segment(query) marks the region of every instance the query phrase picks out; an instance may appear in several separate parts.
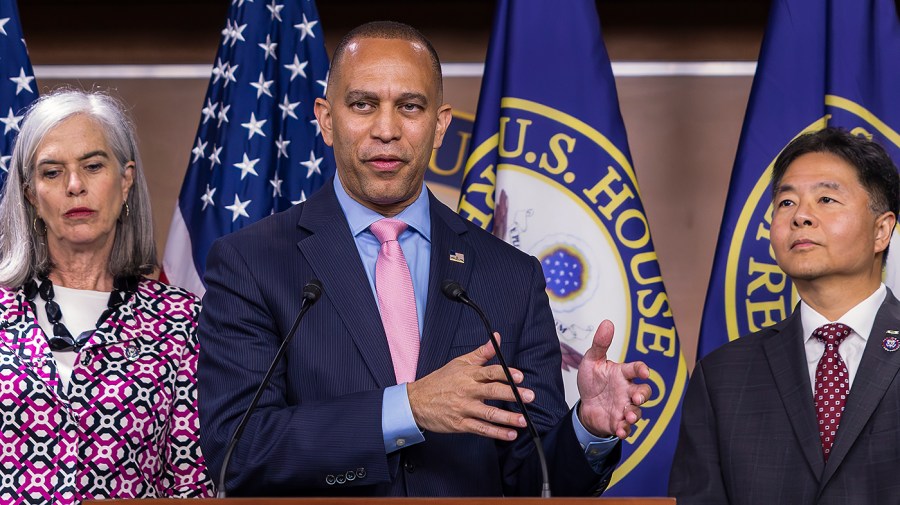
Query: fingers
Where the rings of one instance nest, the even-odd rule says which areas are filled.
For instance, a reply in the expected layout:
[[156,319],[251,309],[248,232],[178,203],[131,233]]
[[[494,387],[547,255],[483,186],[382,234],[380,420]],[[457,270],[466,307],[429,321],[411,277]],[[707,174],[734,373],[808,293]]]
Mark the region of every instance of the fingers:
[[632,428],[642,417],[641,409],[636,404],[629,404],[624,407],[622,418],[617,421],[616,420],[614,432],[617,437],[624,440],[630,435]]
[[[474,379],[479,382],[499,382],[508,383],[508,378],[500,365],[490,365],[492,366],[481,367],[473,376]],[[510,368],[510,371],[513,379],[513,383],[518,384],[523,382],[525,376],[518,369]]]
[[599,325],[594,335],[590,351],[596,353],[596,359],[606,359],[607,353],[612,341],[614,334],[614,326],[612,322],[608,320],[604,320]]
[[630,405],[625,408],[624,415],[624,419],[617,422],[615,433],[617,437],[623,440],[630,436],[633,426],[641,417],[641,412],[640,408],[634,405]]
[[[465,412],[466,418],[463,424],[463,430],[490,438],[501,440],[514,440],[517,435],[516,431],[504,427],[526,428],[527,424],[525,417],[521,413],[509,411],[482,402],[492,400],[511,402],[515,402],[515,396],[508,384],[494,382],[483,385],[475,396],[483,401],[471,402]],[[531,389],[517,388],[523,402],[528,403],[534,401],[535,395]]]
[[[496,348],[500,346],[501,341],[501,337],[500,333],[495,331],[492,335],[494,336],[493,340],[489,340],[488,344],[491,344],[495,351],[496,353]],[[493,346],[494,343],[496,343],[496,347]]]
[[649,399],[652,391],[649,385],[645,384],[639,384],[633,386],[630,394],[630,398],[631,402],[635,405],[641,405]]
[[[407,392],[414,418],[419,426],[425,430],[443,433],[454,433],[467,432],[499,440],[514,440],[517,436],[517,430],[527,426],[525,418],[521,413],[511,411],[495,406],[494,402],[514,402],[516,398],[511,385],[524,383],[524,375],[519,369],[510,369],[511,381],[500,365],[486,365],[495,355],[495,349],[491,342],[487,342],[471,352],[459,357],[437,370],[407,385]],[[516,391],[526,404],[535,400],[535,393],[528,388],[516,387]]]
[[[480,346],[470,353],[458,357],[469,364],[479,366],[483,365],[496,356],[496,351],[492,343],[489,339],[486,343]],[[499,333],[495,331],[494,336],[499,347],[501,337]]]
[[515,440],[517,436],[517,431],[509,428],[498,426],[485,422],[474,419],[467,419],[464,423],[463,430],[460,431],[481,435],[488,438],[507,441]]
[[[490,366],[479,368],[472,377],[477,382],[471,388],[471,397],[483,400],[493,400],[514,402],[515,398],[505,373],[499,365]],[[535,396],[533,391],[527,388],[522,387],[518,387],[517,390],[525,403],[532,402]],[[515,384],[521,384],[524,380],[524,376],[522,372],[514,368],[509,368]]]
[[479,422],[486,421],[493,425],[499,425],[517,427],[526,427],[526,422],[524,416],[520,413],[504,410],[494,406],[483,404],[478,404],[471,418]]
[[463,417],[460,427],[460,431],[472,433],[500,440],[512,440],[516,438],[517,432],[513,428],[526,428],[526,418],[520,413],[504,410],[498,407],[478,402],[471,402],[463,412]]
[[[491,383],[483,386],[480,391],[476,392],[473,396],[481,400],[491,400],[511,402],[515,402],[515,396],[510,386],[506,384],[496,383]],[[531,403],[535,397],[534,391],[526,388],[518,387],[517,390],[524,403]]]
[[631,425],[635,424],[641,417],[641,409],[635,405],[626,406],[624,413],[624,418],[625,422]]
[[[441,417],[447,424],[442,427],[433,427],[432,431],[458,433],[471,433],[499,440],[513,440],[518,436],[515,429],[526,428],[526,419],[521,413],[505,410],[496,406],[487,404],[475,399],[470,399],[454,407],[452,416],[445,411]],[[513,396],[508,386],[496,384],[485,385],[485,388],[501,387],[502,388],[487,396],[498,397],[507,397],[511,400]],[[520,387],[520,395],[533,399],[534,395],[531,391]]]
[[644,363],[640,361],[625,363],[620,364],[623,377],[628,380],[641,379],[648,379],[650,372],[649,367]]

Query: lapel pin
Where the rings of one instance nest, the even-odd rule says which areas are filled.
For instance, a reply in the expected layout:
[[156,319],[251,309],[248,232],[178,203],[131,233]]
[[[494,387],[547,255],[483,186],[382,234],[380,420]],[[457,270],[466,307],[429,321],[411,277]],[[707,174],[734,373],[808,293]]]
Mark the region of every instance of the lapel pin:
[[457,263],[464,264],[465,260],[464,254],[461,252],[450,250],[449,260]]
[[882,346],[884,350],[890,352],[894,352],[900,349],[900,337],[897,336],[900,334],[897,330],[887,330],[884,338],[882,342]]
[[139,351],[137,346],[133,344],[131,344],[126,348],[125,352],[125,356],[129,359],[133,361],[134,360],[138,357]]

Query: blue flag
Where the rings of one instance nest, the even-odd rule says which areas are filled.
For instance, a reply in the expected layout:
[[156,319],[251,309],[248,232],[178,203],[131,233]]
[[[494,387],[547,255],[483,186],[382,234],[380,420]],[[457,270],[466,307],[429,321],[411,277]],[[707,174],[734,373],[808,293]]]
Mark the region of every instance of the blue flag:
[[600,320],[611,319],[617,328],[609,358],[618,361],[642,360],[650,366],[653,394],[643,409],[643,417],[624,445],[623,457],[607,495],[664,495],[677,435],[679,409],[687,374],[633,168],[610,63],[603,43],[594,0],[580,0],[561,3],[500,0],[494,25],[459,206],[460,214],[542,261],[563,355],[563,375],[570,406],[577,399],[576,370]]
[[314,2],[307,0],[274,0],[265,3],[234,0],[231,5],[202,110],[196,139],[170,231],[164,257],[164,273],[167,280],[202,295],[205,291],[202,281],[208,249],[215,239],[304,200],[334,173],[333,155],[323,142],[313,111],[314,98],[324,96],[328,67],[323,34]]
[[25,45],[15,0],[0,0],[0,71],[2,75],[0,82],[0,124],[3,134],[0,138],[0,190],[6,182],[14,139],[18,132],[27,106],[37,98],[38,91],[29,57]]
[[722,344],[781,320],[790,314],[796,300],[791,283],[777,266],[768,241],[772,214],[770,180],[772,165],[782,149],[799,134],[829,126],[840,126],[858,134],[873,137],[886,148],[895,162],[900,161],[900,25],[893,0],[777,0],[773,4],[747,111],[732,176],[704,310],[698,352],[700,358]]

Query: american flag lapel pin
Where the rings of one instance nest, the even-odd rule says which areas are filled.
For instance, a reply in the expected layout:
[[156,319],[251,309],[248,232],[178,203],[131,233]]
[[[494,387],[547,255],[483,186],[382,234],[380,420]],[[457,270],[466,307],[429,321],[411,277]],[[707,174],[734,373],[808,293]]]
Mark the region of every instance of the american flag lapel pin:
[[457,263],[464,264],[465,260],[464,254],[461,252],[459,252],[451,250],[449,256],[449,260]]

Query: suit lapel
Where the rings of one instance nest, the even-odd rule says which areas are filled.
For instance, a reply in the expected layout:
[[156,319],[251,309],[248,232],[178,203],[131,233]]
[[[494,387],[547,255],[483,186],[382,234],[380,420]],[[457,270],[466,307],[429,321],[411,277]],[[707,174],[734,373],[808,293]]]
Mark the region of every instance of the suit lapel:
[[882,349],[882,342],[887,330],[900,330],[900,303],[889,290],[887,297],[876,315],[870,335],[842,415],[835,442],[825,469],[821,485],[823,488],[836,471],[874,412],[900,369],[900,352],[888,352]]
[[[448,299],[442,294],[441,285],[444,279],[457,280],[464,288],[468,285],[475,253],[463,239],[463,235],[467,230],[461,218],[441,203],[429,191],[431,220],[431,254],[427,301],[417,372],[417,377],[422,377],[443,366],[447,361],[449,349],[457,329],[457,324],[462,308],[461,304]],[[450,261],[451,252],[455,254],[455,261]]]
[[299,249],[317,277],[322,281],[324,294],[331,302],[352,338],[368,368],[380,387],[388,387],[396,383],[390,352],[378,309],[347,222],[338,202],[332,184],[328,182],[304,204],[298,226],[312,233],[298,242]]
[[823,475],[824,463],[821,442],[817,426],[813,398],[812,387],[810,383],[802,335],[802,326],[798,306],[791,317],[774,327],[775,333],[768,338],[763,347],[779,393],[790,423],[804,455],[815,476]]

